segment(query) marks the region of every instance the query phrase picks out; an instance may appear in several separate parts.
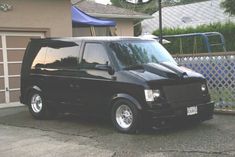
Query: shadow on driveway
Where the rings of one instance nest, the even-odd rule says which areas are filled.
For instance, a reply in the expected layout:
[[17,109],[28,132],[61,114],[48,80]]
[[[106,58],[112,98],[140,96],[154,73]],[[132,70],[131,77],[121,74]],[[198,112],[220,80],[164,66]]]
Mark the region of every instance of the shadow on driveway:
[[[70,114],[61,114],[55,118],[50,120],[37,120],[32,117],[28,111],[27,107],[19,107],[15,108],[6,108],[0,110],[0,123],[2,124],[20,127],[25,127],[38,129],[46,131],[52,131],[64,134],[68,134],[75,135],[77,134],[91,137],[96,136],[100,136],[110,134],[117,133],[115,129],[114,129],[110,120],[106,118],[106,119],[102,117],[74,115]],[[176,126],[170,128],[158,129],[154,129],[148,128],[143,130],[138,134],[147,135],[156,135],[173,134],[177,132],[181,132],[184,131],[197,129],[198,127],[202,128],[201,124],[193,123],[191,124],[179,124],[178,127]],[[212,128],[215,126],[211,124],[203,124],[204,129]]]

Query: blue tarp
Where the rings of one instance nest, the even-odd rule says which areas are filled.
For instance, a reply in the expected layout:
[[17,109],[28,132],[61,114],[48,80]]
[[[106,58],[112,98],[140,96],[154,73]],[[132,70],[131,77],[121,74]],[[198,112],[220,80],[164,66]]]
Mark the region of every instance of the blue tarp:
[[86,14],[86,13],[83,12],[74,6],[73,5],[71,9],[72,19],[73,25],[78,26],[109,26],[107,27],[111,26],[115,26],[116,24],[116,22],[112,20],[103,19],[99,19]]

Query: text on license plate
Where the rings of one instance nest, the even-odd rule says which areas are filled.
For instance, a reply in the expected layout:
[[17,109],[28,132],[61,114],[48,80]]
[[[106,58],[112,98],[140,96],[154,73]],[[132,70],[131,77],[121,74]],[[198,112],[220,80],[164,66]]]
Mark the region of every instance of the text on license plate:
[[187,107],[187,115],[194,115],[198,113],[198,109],[197,106],[193,106],[191,107]]

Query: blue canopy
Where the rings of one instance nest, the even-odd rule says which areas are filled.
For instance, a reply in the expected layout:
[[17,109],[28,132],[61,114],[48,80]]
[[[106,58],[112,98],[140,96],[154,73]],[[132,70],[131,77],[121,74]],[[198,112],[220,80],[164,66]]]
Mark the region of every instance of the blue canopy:
[[73,25],[78,26],[115,26],[116,24],[116,22],[112,20],[103,19],[99,19],[86,14],[86,13],[83,12],[74,6],[72,6],[71,11],[72,17],[72,21]]

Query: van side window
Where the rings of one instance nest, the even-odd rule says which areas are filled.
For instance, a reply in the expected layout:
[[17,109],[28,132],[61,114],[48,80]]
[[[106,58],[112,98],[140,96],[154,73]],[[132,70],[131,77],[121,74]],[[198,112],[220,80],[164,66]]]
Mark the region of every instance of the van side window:
[[78,63],[79,59],[78,57],[79,53],[79,47],[77,46],[74,46],[70,47],[64,47],[58,48],[48,47],[46,55],[45,64],[46,68],[57,69],[74,69],[78,67]]
[[86,43],[83,55],[82,64],[82,68],[88,69],[92,69],[98,64],[110,64],[109,59],[105,49],[103,45],[98,43]]
[[39,51],[32,64],[32,68],[34,69],[35,68],[42,68],[44,65],[45,60],[46,56],[47,47],[42,47]]

